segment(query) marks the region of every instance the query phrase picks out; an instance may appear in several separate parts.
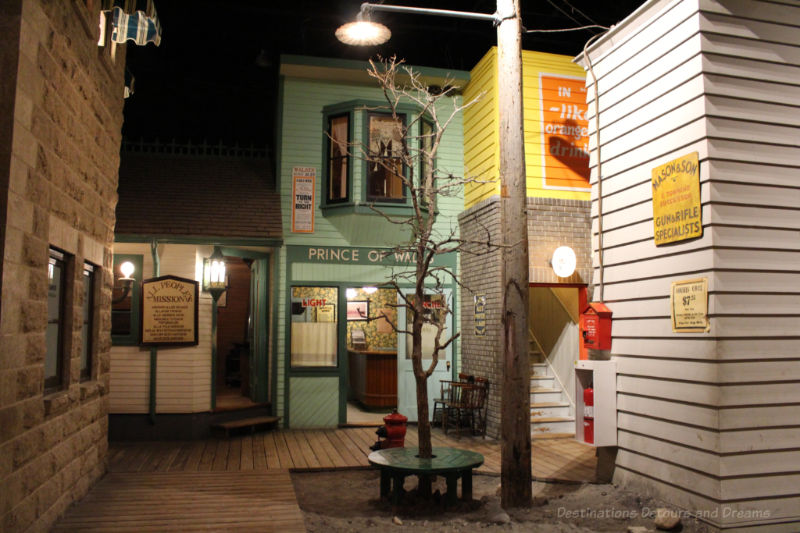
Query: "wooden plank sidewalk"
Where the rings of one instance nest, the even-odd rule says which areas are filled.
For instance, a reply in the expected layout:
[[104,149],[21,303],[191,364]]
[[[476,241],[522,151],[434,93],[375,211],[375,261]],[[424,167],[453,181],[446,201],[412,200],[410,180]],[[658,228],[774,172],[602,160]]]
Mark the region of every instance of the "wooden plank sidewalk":
[[[367,457],[370,452],[369,446],[376,442],[375,427],[353,427],[349,428],[305,430],[278,430],[224,439],[174,442],[111,442],[109,452],[109,471],[117,472],[233,472],[281,469],[295,471],[324,470],[368,467]],[[594,482],[596,465],[594,448],[571,439],[535,440],[532,445],[533,478],[550,481]],[[458,447],[481,453],[486,460],[478,472],[498,475],[501,469],[501,454],[499,441],[466,436],[459,439],[445,435],[436,427],[432,432],[432,446]],[[406,446],[417,446],[418,440],[416,428],[411,426],[406,437]]]
[[[276,470],[209,472],[171,472],[167,471],[111,473],[104,477],[77,506],[71,507],[51,531],[58,533],[81,531],[87,532],[246,531],[273,532],[305,532],[304,519],[299,507],[288,470]],[[161,457],[176,457],[180,454],[162,453],[179,449],[175,447],[159,447]],[[143,466],[157,464],[162,468],[166,461],[151,462],[146,460],[139,463]]]

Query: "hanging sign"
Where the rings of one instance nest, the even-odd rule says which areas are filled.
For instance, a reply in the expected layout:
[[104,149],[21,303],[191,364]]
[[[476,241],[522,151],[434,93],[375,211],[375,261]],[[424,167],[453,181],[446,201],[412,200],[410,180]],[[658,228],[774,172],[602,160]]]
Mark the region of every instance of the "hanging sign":
[[292,174],[293,185],[292,200],[292,232],[297,233],[314,233],[314,214],[316,170],[314,167],[293,167]]
[[671,282],[671,311],[672,331],[680,333],[705,332],[710,331],[707,309],[707,278],[694,279]]
[[652,178],[654,237],[655,245],[660,245],[700,237],[703,233],[700,198],[698,153],[694,152],[652,169]]
[[589,134],[587,114],[585,79],[540,73],[540,105],[542,130],[542,145],[543,185],[545,189],[573,190],[585,191],[590,189],[589,148]]
[[486,297],[482,294],[477,294],[474,298],[474,330],[476,336],[486,336]]
[[198,345],[198,281],[172,276],[163,276],[142,281],[142,306],[141,337],[143,345],[159,346],[166,345]]

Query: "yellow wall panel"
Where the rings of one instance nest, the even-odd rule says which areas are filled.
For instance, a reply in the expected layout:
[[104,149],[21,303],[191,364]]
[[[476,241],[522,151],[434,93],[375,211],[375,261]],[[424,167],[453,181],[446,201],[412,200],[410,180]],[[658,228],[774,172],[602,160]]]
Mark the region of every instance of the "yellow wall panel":
[[[588,200],[591,194],[588,179],[588,139],[585,135],[585,74],[582,67],[573,64],[570,56],[523,50],[523,104],[527,185],[527,195],[531,197]],[[499,173],[497,78],[497,50],[493,47],[471,71],[471,80],[464,92],[464,102],[483,94],[480,101],[464,112],[464,150],[466,175],[483,180],[497,180]],[[499,181],[489,183],[468,185],[465,189],[465,209],[500,192]]]

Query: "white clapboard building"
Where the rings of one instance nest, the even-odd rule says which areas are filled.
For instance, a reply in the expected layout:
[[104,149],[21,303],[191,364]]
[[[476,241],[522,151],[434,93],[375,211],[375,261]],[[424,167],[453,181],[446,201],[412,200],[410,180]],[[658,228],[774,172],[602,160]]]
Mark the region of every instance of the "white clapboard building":
[[[723,531],[800,531],[800,2],[793,0],[651,0],[588,47],[575,61],[587,68],[591,154],[595,300],[602,299],[613,312],[611,357],[616,363],[618,441],[614,481],[662,498]],[[679,223],[688,221],[654,200],[653,175],[665,164],[697,155],[701,236],[683,235]],[[675,298],[674,287],[684,281],[697,290],[695,301]],[[687,308],[708,327],[686,327]],[[675,241],[660,244],[655,241],[664,228]]]

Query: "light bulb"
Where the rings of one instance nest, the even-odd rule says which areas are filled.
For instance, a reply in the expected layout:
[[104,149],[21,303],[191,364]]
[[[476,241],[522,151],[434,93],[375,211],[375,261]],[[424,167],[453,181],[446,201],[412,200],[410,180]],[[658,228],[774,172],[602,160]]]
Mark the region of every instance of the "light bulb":
[[135,270],[135,267],[133,263],[129,261],[124,261],[120,266],[120,270],[123,275],[125,279],[130,279]]

